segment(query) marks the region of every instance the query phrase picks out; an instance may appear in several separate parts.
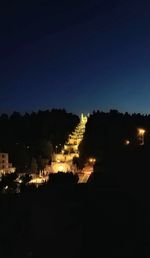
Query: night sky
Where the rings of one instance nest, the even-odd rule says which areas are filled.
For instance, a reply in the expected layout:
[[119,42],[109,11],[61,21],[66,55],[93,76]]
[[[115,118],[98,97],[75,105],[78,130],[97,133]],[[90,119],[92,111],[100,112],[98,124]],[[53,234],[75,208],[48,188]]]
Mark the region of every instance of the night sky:
[[106,111],[110,109],[117,109],[122,112],[133,112],[150,113],[150,0],[111,0],[73,1],[75,0],[63,1],[40,1],[36,1],[11,1],[10,5],[6,0],[0,4],[0,112],[10,113],[14,111],[25,112],[29,112],[54,108],[64,108],[68,111],[77,113],[84,112],[86,113],[91,112],[95,109]]

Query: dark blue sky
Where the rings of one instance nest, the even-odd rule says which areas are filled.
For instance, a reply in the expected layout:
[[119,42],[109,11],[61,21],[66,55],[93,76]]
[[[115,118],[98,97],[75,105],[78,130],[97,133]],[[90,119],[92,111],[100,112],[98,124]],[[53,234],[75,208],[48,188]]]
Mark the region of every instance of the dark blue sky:
[[77,113],[84,112],[90,112],[94,109],[107,110],[114,108],[123,111],[133,112],[150,113],[150,0],[108,0],[76,1],[72,0],[64,1],[40,1],[13,1],[9,4],[4,2],[0,7],[0,29],[1,33],[0,40],[0,112],[11,112],[15,110],[22,112],[27,111],[37,111],[38,109],[57,108],[66,108],[66,110]]

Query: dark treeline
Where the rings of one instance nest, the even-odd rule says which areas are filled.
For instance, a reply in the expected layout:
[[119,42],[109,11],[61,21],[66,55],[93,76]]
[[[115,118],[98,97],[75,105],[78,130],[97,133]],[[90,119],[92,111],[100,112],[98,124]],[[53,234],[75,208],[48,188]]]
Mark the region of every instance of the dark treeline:
[[146,130],[145,137],[145,145],[150,147],[150,115],[133,114],[131,115],[127,113],[124,114],[119,112],[116,110],[110,110],[110,112],[108,113],[98,111],[93,113],[89,118],[86,126],[86,130],[83,141],[80,146],[80,152],[82,160],[86,160],[88,157],[93,156],[97,158],[97,162],[101,160],[110,153],[112,154],[115,151],[123,149],[126,149],[125,141],[128,140],[130,141],[128,148],[134,148],[139,145],[138,134],[137,128],[143,128]]
[[50,160],[51,155],[54,150],[56,150],[56,145],[58,149],[62,148],[60,144],[64,144],[67,138],[69,133],[73,131],[79,120],[78,116],[68,113],[63,109],[52,109],[51,111],[47,110],[45,111],[33,112],[30,114],[26,113],[23,115],[17,112],[15,112],[11,115],[2,114],[0,117],[0,152],[9,152],[11,162],[12,162],[19,172],[26,172],[29,168],[34,170],[37,166],[40,170],[48,159]]

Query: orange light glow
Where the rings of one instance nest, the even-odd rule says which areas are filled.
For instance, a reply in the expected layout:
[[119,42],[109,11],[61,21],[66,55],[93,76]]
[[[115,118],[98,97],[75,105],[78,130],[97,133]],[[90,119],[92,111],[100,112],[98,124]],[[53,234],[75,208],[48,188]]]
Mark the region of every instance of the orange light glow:
[[138,129],[138,135],[140,136],[144,136],[144,135],[146,131],[145,129],[139,128]]
[[125,140],[125,145],[129,145],[130,143],[130,141],[129,140]]
[[91,163],[95,163],[96,161],[96,159],[94,158],[89,158],[89,162]]

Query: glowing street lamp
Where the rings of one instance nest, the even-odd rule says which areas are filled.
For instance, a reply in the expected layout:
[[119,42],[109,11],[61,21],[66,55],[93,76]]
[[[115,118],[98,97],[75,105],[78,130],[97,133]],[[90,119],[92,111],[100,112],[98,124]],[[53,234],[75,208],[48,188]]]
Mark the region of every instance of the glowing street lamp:
[[130,143],[130,141],[129,140],[125,140],[125,145],[129,145]]
[[144,145],[144,137],[146,130],[142,128],[138,128],[138,136],[140,141],[140,145]]
[[95,158],[89,158],[89,162],[93,164],[97,161],[96,160]]

